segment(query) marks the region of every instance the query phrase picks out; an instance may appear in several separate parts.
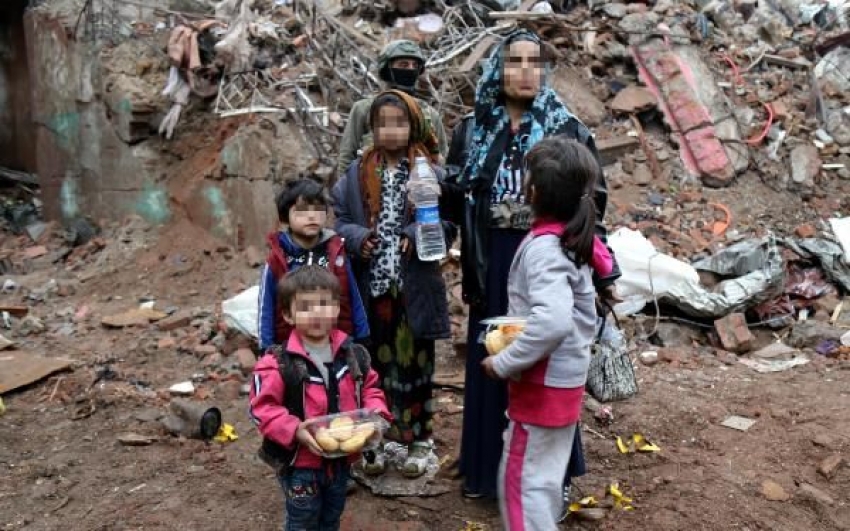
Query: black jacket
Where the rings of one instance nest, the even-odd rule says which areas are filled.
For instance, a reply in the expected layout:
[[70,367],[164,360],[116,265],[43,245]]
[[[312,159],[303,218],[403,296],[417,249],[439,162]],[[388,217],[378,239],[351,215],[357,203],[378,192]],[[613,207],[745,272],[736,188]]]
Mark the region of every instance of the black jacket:
[[[419,260],[414,250],[410,255],[402,259],[404,291],[408,321],[415,339],[437,340],[451,337],[446,289],[439,261],[425,262]],[[367,306],[370,299],[369,282],[370,260],[362,259],[360,251],[364,240],[373,234],[367,223],[358,175],[361,159],[357,159],[349,168],[345,175],[337,182],[332,191],[332,199],[335,216],[335,230],[343,239],[358,285],[361,297]],[[415,224],[410,217],[411,208],[407,208],[404,232],[408,239],[415,244]],[[443,224],[447,248],[451,246],[457,234],[456,226],[444,219]],[[438,179],[444,180],[442,168],[434,167]]]
[[[467,160],[474,124],[474,116],[470,112],[454,128],[446,163],[446,178],[444,182],[441,200],[441,214],[443,218],[461,226],[461,258],[463,277],[463,299],[468,304],[480,304],[484,299],[489,243],[490,211],[490,193],[495,175],[488,175],[473,182],[471,187],[466,183],[461,183],[460,178]],[[603,174],[597,184],[594,197],[597,209],[596,231],[600,238],[607,243],[607,230],[603,223],[608,197],[607,184]],[[593,138],[587,128],[577,120],[573,120],[564,134],[585,144],[598,160],[598,153]],[[594,276],[594,284],[599,291],[613,283],[622,275],[614,256],[614,268],[609,276],[602,278]],[[475,199],[473,205],[467,199],[467,193]]]

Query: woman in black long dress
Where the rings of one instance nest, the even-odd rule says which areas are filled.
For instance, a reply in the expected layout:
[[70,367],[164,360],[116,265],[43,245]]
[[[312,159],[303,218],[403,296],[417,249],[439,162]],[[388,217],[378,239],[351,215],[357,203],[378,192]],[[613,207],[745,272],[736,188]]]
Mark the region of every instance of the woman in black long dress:
[[[507,285],[508,271],[514,255],[529,226],[529,213],[522,190],[524,154],[537,142],[546,136],[565,135],[585,144],[593,153],[597,153],[590,131],[568,110],[545,80],[546,65],[540,40],[534,33],[520,30],[507,36],[490,56],[477,87],[474,116],[466,119],[456,128],[447,162],[448,180],[444,187],[442,208],[447,219],[458,222],[463,226],[462,247],[463,297],[470,308],[460,472],[464,477],[464,494],[469,497],[497,497],[496,476],[502,449],[502,434],[506,425],[507,393],[505,383],[485,377],[479,363],[487,354],[479,339],[484,329],[481,320],[507,312]],[[607,203],[607,187],[603,178],[599,183],[594,197],[599,215],[598,232],[604,239],[605,229],[601,222]],[[596,287],[602,297],[613,296],[613,285],[620,272],[616,267],[610,278],[596,279]],[[576,476],[584,473],[579,440],[578,449],[571,463],[571,475]]]

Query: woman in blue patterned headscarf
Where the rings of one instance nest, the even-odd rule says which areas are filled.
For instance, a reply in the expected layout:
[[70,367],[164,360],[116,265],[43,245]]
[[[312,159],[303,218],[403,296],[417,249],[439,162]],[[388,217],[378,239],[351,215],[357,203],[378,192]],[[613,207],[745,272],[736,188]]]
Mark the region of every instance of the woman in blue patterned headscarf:
[[[487,354],[479,339],[484,328],[479,321],[488,317],[503,315],[507,310],[507,278],[512,259],[530,224],[530,211],[526,203],[523,188],[524,156],[535,143],[548,136],[564,135],[583,143],[596,155],[595,144],[588,128],[571,113],[547,83],[548,65],[544,57],[544,48],[537,34],[524,30],[517,30],[506,37],[490,56],[477,86],[474,117],[461,123],[453,139],[449,159],[460,158],[466,161],[453,163],[464,169],[444,187],[443,201],[448,219],[458,219],[463,227],[462,249],[463,295],[470,308],[464,415],[460,469],[464,479],[464,494],[469,497],[496,497],[496,476],[502,449],[502,433],[506,425],[507,392],[505,383],[488,379],[480,368],[480,362]],[[602,178],[594,197],[599,215],[596,231],[604,238],[605,230],[601,223],[607,201],[606,185]],[[620,272],[616,267],[610,278],[595,279],[600,296],[613,295],[613,284]],[[460,189],[465,193],[466,201],[457,201]],[[579,459],[576,463],[580,472],[584,463]]]

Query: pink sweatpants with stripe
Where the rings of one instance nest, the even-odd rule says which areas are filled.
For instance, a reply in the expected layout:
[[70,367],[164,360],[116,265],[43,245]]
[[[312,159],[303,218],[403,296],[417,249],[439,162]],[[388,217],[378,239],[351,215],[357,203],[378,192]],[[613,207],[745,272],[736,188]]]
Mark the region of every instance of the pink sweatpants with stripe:
[[505,531],[554,531],[558,529],[557,520],[563,508],[563,483],[573,445],[576,424],[559,428],[547,428],[510,421],[504,436],[504,448],[500,464],[498,484],[501,517]]

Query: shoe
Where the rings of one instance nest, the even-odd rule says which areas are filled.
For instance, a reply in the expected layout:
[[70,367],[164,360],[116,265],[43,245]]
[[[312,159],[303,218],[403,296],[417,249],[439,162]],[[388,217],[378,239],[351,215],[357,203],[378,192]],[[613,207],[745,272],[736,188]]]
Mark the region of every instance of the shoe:
[[428,461],[433,451],[432,446],[429,442],[423,441],[419,441],[411,444],[408,450],[408,456],[404,464],[402,471],[403,475],[410,479],[415,479],[421,477],[427,470]]
[[570,501],[571,486],[572,485],[568,484],[563,486],[563,508],[561,513],[558,518],[557,523],[562,523],[566,520],[570,513],[569,509]]
[[462,496],[467,499],[470,499],[475,500],[483,498],[484,496],[483,494],[469,490],[465,487],[462,490]]
[[363,470],[366,475],[371,476],[379,476],[385,473],[387,468],[386,455],[382,446],[373,451],[364,452],[363,457]]

